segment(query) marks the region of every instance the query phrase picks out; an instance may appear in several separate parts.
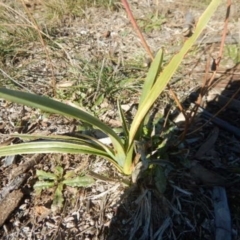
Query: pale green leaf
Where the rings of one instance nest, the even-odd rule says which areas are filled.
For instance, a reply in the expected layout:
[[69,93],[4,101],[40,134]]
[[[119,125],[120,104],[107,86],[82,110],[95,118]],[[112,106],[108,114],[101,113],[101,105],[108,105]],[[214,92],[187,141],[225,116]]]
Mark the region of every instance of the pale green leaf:
[[55,174],[41,170],[37,170],[36,173],[37,176],[39,180],[56,180],[57,178]]
[[51,206],[52,211],[55,212],[58,210],[60,210],[62,208],[64,199],[63,196],[63,185],[61,182],[57,187],[53,197],[53,202]]
[[133,163],[133,155],[134,149],[133,144],[127,151],[127,153],[123,169],[123,171],[126,175],[130,175],[132,173],[133,165],[132,167]]
[[103,132],[107,134],[111,139],[113,145],[116,152],[115,156],[116,156],[118,162],[123,163],[125,159],[124,147],[121,140],[115,132],[108,126],[102,122],[97,118],[86,112],[55,100],[46,97],[24,92],[12,90],[4,88],[0,88],[0,98],[6,99],[6,100],[22,104],[28,106],[38,108],[44,111],[70,117],[81,120],[98,128]]
[[15,137],[17,137],[23,140],[35,140],[44,141],[42,140],[51,141],[56,141],[56,142],[60,141],[68,143],[73,143],[86,146],[100,150],[105,150],[106,153],[113,159],[115,159],[115,156],[113,150],[108,146],[100,142],[99,140],[95,138],[84,134],[79,134],[78,132],[77,137],[76,137],[64,135],[51,135],[31,134],[10,134],[10,136]]
[[[162,92],[165,88],[181,63],[184,57],[192,46],[197,40],[203,30],[206,26],[214,12],[215,12],[217,8],[222,2],[222,0],[213,0],[199,19],[193,35],[188,39],[185,42],[183,46],[179,52],[173,57],[168,65],[164,69],[160,75],[155,82],[153,86],[144,99],[134,118],[133,122],[130,129],[129,136],[129,147],[131,147],[133,143],[136,134],[144,118],[149,110]],[[154,71],[153,75],[157,74]],[[159,62],[160,65],[160,59]]]
[[160,49],[154,59],[147,74],[146,79],[145,79],[141,95],[139,106],[140,107],[142,103],[145,99],[147,95],[153,86],[156,80],[159,75],[160,71],[162,70],[163,56],[163,49]]
[[67,171],[64,176],[64,179],[67,179],[72,177],[75,176],[75,172],[73,171]]
[[25,92],[17,91],[4,88],[0,88],[0,98],[3,98],[7,100],[25,105],[41,109],[42,110],[50,113],[54,113],[59,114],[64,116],[68,116],[74,118],[79,119],[92,125],[102,130],[109,135],[114,137],[114,138],[118,139],[118,137],[114,131],[112,131],[112,129],[92,115],[86,112],[68,105],[52,99],[44,96],[41,96]]
[[14,133],[16,134],[9,134],[9,136],[13,137],[17,137],[21,139],[26,141],[35,140],[52,140],[50,141],[57,140],[67,142],[69,142],[81,144],[89,143],[89,139],[88,141],[87,137],[90,137],[84,134],[79,134],[78,132],[78,137],[63,135],[53,135],[35,134],[18,134]]
[[50,188],[54,186],[54,182],[52,181],[38,181],[33,185],[35,186],[33,186],[36,191],[39,192],[46,189]]
[[63,171],[64,171],[62,167],[61,166],[57,166],[54,170],[54,174],[56,175],[57,179],[61,179],[63,176]]
[[[54,141],[36,141],[34,142],[33,142],[17,144],[9,146],[0,147],[0,156],[4,156],[22,154],[46,153],[59,153],[80,154],[85,154],[101,156],[111,162],[119,171],[123,171],[121,166],[117,163],[115,159],[112,159],[110,155],[103,150],[97,149],[96,147],[88,146],[83,144],[81,145],[73,143]],[[124,155],[125,157],[125,152]]]
[[93,178],[89,176],[78,176],[74,178],[66,179],[64,180],[63,183],[69,186],[76,187],[87,187],[91,186],[95,182]]
[[0,156],[12,155],[23,154],[44,153],[62,153],[81,154],[81,153],[88,154],[98,155],[100,156],[109,158],[109,155],[103,150],[97,149],[97,148],[85,145],[81,145],[73,143],[54,141],[34,141],[36,142],[31,142],[12,145],[8,146],[0,147]]
[[125,140],[126,143],[128,143],[129,128],[128,127],[126,119],[124,115],[124,113],[121,106],[120,102],[119,101],[117,102],[118,110],[119,114],[122,125],[124,135],[126,139]]

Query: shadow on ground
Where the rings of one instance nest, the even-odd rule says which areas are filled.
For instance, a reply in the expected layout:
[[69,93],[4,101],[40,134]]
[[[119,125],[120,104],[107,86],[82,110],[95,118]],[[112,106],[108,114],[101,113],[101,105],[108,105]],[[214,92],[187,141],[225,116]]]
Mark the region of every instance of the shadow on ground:
[[[186,136],[185,141],[181,144],[174,147],[172,142],[167,143],[168,160],[174,165],[170,170],[163,164],[160,166],[165,170],[166,180],[166,189],[162,193],[158,191],[154,183],[154,179],[148,174],[138,180],[136,184],[126,191],[121,200],[109,227],[105,229],[105,235],[107,240],[135,239],[215,239],[216,235],[216,219],[212,195],[214,186],[221,186],[226,188],[231,215],[231,231],[233,239],[237,239],[237,232],[240,228],[239,221],[239,203],[235,200],[240,198],[237,186],[239,179],[238,175],[240,164],[239,158],[240,148],[240,119],[239,115],[240,103],[240,94],[235,94],[240,88],[240,65],[236,66],[219,75],[203,99],[203,105],[195,120],[189,128],[188,133],[198,129],[195,133]],[[188,107],[196,100],[202,90],[198,89],[195,92],[191,93],[190,97],[183,102],[183,105]],[[232,100],[224,110],[216,117],[212,118],[230,99]],[[199,127],[205,124],[204,128]]]

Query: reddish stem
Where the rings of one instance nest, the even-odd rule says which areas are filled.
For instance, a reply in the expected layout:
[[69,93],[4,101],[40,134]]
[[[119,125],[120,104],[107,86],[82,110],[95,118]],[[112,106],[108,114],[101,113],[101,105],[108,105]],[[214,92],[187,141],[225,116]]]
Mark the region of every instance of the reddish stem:
[[131,11],[128,3],[127,0],[122,0],[122,3],[126,11],[131,22],[131,23],[136,31],[140,39],[143,46],[146,50],[152,60],[154,59],[154,57],[151,51],[142,34],[142,33],[139,28],[134,17],[133,16],[132,11]]

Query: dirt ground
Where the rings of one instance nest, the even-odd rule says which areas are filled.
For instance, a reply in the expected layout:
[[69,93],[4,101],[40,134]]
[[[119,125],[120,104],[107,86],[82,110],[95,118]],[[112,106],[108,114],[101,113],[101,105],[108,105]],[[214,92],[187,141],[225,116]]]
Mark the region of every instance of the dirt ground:
[[[240,22],[239,18],[240,4],[235,0],[232,4],[225,49],[213,85],[204,97],[202,107],[194,121],[189,127],[184,141],[178,145],[173,144],[182,133],[184,124],[174,103],[166,88],[153,110],[162,113],[169,110],[169,121],[177,125],[177,130],[169,140],[168,149],[169,154],[166,165],[170,168],[164,194],[158,192],[151,184],[151,179],[145,183],[142,179],[128,187],[124,182],[131,179],[120,175],[112,165],[105,160],[90,156],[47,154],[29,155],[1,158],[0,165],[0,238],[8,240],[19,239],[113,239],[216,239],[216,232],[223,227],[217,224],[218,217],[216,207],[216,190],[226,194],[230,215],[229,223],[231,239],[239,239],[240,221],[239,189],[240,145],[240,101],[239,97],[240,69]],[[120,99],[122,104],[130,108],[138,102],[141,85],[148,69],[148,57],[132,27],[122,6],[119,1],[105,1],[105,5],[92,5],[84,8],[77,5],[71,10],[64,12],[66,6],[51,0],[48,5],[43,1],[24,1],[25,10],[21,1],[10,1],[0,3],[0,23],[12,23],[1,31],[0,44],[0,86],[47,95],[89,111],[114,128],[119,126],[116,103]],[[183,32],[187,14],[191,13],[196,22],[210,1],[203,1],[129,0],[129,4],[151,50],[155,52],[163,46],[165,50],[164,64],[179,50],[186,38]],[[210,77],[214,61],[218,56],[226,11],[226,2],[217,11],[194,47],[186,57],[177,73],[171,81],[171,87],[176,93],[185,108],[191,108],[197,97],[206,76],[206,65]],[[9,133],[31,133],[60,134],[77,130],[82,123],[66,118],[45,114],[38,110],[7,102],[0,98],[0,146],[12,143],[18,143],[20,139],[9,139]],[[72,170],[81,173],[93,171],[95,182],[91,187],[85,188],[66,187],[63,192],[64,198],[63,209],[56,211],[51,208],[53,190],[47,189],[39,195],[34,191],[33,186],[37,181],[36,170],[52,171],[60,164],[65,171]],[[33,34],[34,30],[16,28],[16,24],[29,24],[27,14],[33,16],[37,21],[43,33],[45,45]],[[18,188],[12,188],[7,198],[3,197],[13,180],[20,182]],[[234,96],[234,100],[215,117],[211,118]],[[129,116],[134,115],[134,111],[130,111]],[[49,12],[52,8],[51,16],[47,17]],[[82,13],[75,14],[74,9]],[[54,86],[57,90],[54,97]]]

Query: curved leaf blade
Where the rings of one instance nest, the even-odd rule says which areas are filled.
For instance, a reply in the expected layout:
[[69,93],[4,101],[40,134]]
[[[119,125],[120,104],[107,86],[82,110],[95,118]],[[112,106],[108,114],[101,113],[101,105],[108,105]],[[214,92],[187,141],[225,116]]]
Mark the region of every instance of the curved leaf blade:
[[144,83],[141,95],[139,106],[140,107],[142,103],[145,99],[149,92],[153,86],[159,74],[162,69],[163,57],[163,49],[160,49],[156,55],[156,56],[153,61],[150,67],[145,80]]
[[0,98],[32,107],[40,109],[47,112],[58,114],[65,116],[67,116],[87,122],[92,125],[98,128],[105,133],[110,137],[115,150],[115,154],[117,161],[120,166],[123,166],[125,159],[125,153],[123,144],[119,136],[108,126],[95,117],[86,112],[68,105],[46,97],[24,92],[12,90],[4,88],[0,88]]
[[181,63],[183,59],[186,54],[196,41],[207,24],[213,14],[216,10],[218,6],[222,3],[222,0],[213,0],[199,19],[199,20],[194,33],[190,38],[186,40],[183,46],[179,52],[171,59],[170,63],[166,66],[161,74],[157,79],[153,86],[147,95],[144,99],[141,105],[136,114],[130,129],[129,136],[129,147],[131,147],[133,143],[136,134],[139,129],[139,127],[147,113],[158,97],[165,88],[172,77]]
[[85,154],[94,155],[102,157],[106,159],[112,163],[118,170],[122,172],[122,167],[118,165],[118,164],[115,159],[112,159],[111,156],[102,149],[98,149],[94,146],[84,144],[82,145],[74,143],[63,142],[57,141],[36,141],[34,142],[33,142],[17,144],[9,146],[0,147],[0,156],[4,156],[22,154],[46,153],[54,153]]
[[0,88],[0,98],[3,98],[7,100],[21,104],[40,109],[47,112],[52,113],[59,114],[64,116],[68,116],[77,119],[79,119],[92,125],[98,128],[108,135],[113,140],[113,144],[116,143],[121,146],[122,146],[121,140],[115,132],[108,126],[95,117],[90,114],[86,112],[55,100],[49,98],[44,96],[41,96],[25,92],[17,91],[4,88]]

